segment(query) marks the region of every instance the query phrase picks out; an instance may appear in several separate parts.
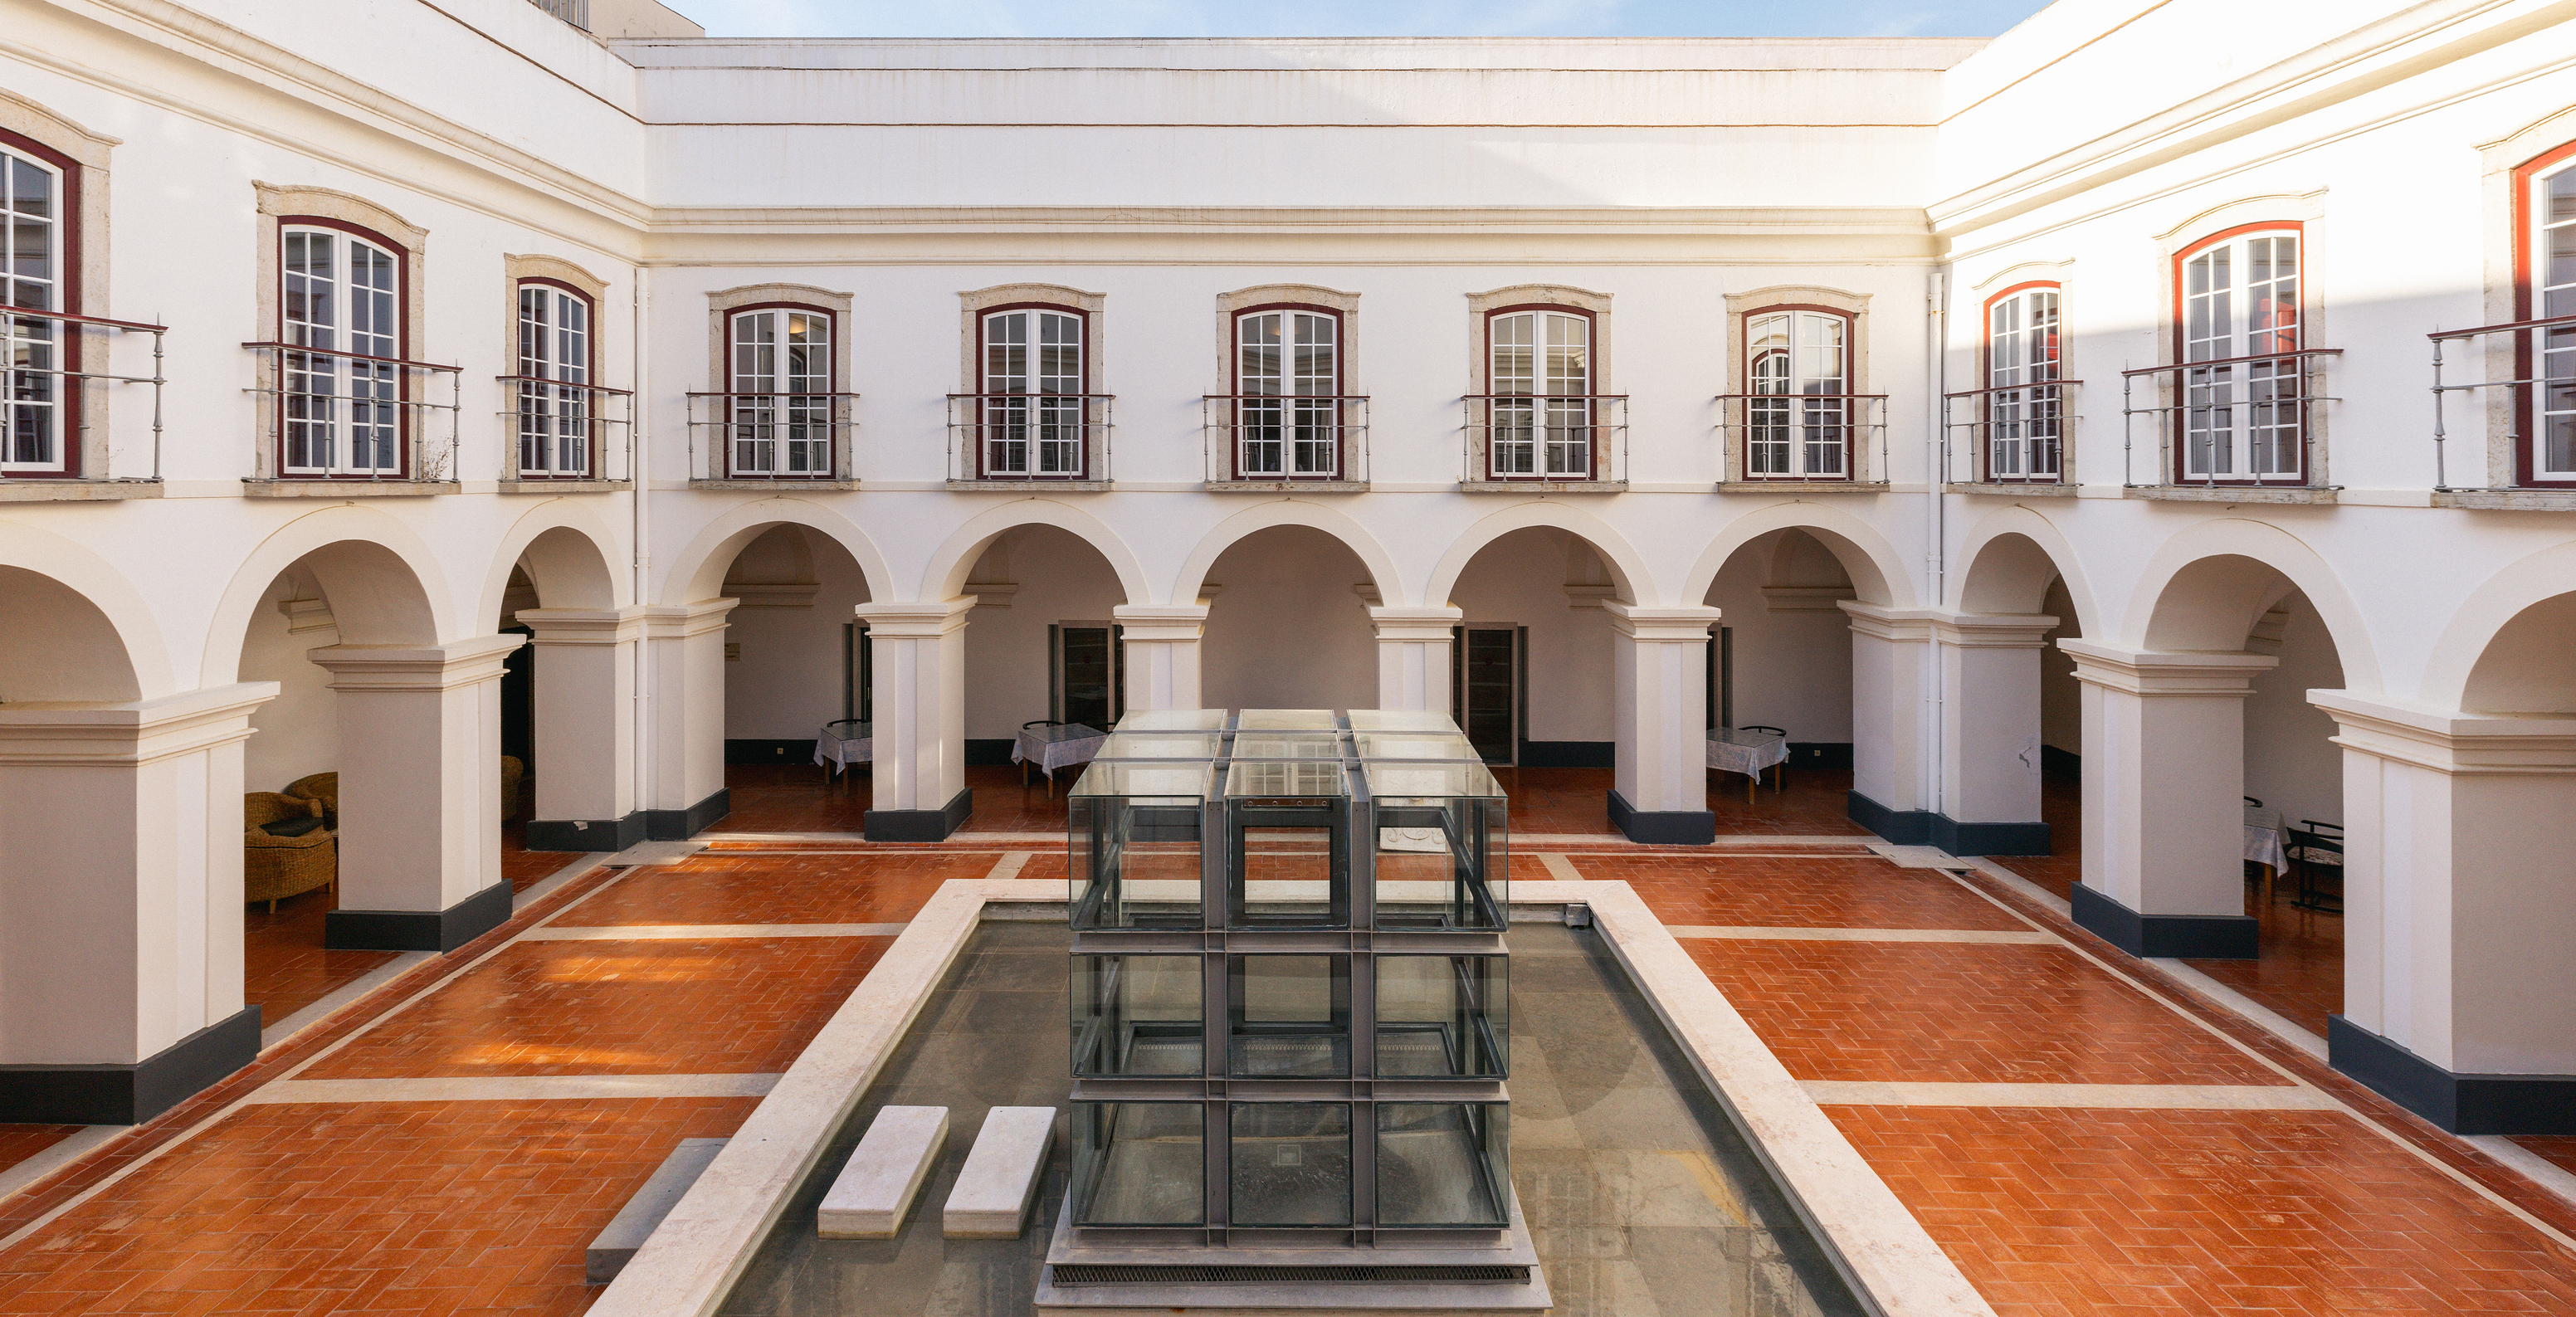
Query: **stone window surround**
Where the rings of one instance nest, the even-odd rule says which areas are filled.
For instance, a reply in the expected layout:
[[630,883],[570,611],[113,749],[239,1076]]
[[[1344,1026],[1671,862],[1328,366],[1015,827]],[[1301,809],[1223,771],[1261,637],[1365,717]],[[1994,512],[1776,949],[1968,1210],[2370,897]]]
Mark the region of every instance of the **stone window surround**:
[[1259,307],[1292,306],[1319,307],[1336,313],[1339,320],[1337,343],[1337,392],[1351,396],[1361,392],[1357,385],[1359,294],[1312,285],[1282,283],[1259,285],[1220,294],[1216,297],[1217,329],[1217,374],[1212,393],[1227,394],[1236,391],[1236,321],[1238,316]]
[[[2070,333],[2074,259],[2068,258],[2050,261],[2022,261],[2002,268],[1969,287],[1976,304],[1970,387],[1983,388],[1990,386],[1991,307],[2007,292],[2037,286],[2049,286],[2057,292],[2060,336],[2060,375],[2067,371],[2066,347],[2072,340]],[[2077,426],[2074,394],[2062,391],[2060,404],[2061,424],[2058,487],[2073,487],[2077,482]],[[1984,453],[1971,452],[1965,482],[1973,484],[1984,481]],[[1973,419],[1984,420],[1986,406],[1982,399],[1973,404]],[[2006,486],[2027,488],[2016,482],[1999,482]],[[2116,391],[2116,380],[2107,386]]]
[[[0,86],[0,128],[71,162],[65,172],[74,203],[67,239],[67,294],[60,309],[63,313],[112,318],[109,279],[110,154],[123,139],[97,134],[33,101]],[[77,442],[78,452],[66,452],[68,470],[61,476],[12,476],[16,479],[100,480],[109,476],[110,406],[113,386],[105,380],[81,381],[78,413],[85,428],[65,436],[66,444]],[[64,354],[62,368],[91,370],[99,368],[76,352]],[[72,339],[84,348],[109,342],[118,335],[103,332]]]
[[981,320],[984,312],[1014,305],[1041,304],[1077,311],[1083,314],[1085,392],[1107,393],[1105,311],[1106,294],[1045,283],[1013,283],[960,293],[960,393],[976,393],[980,386]]
[[[1469,319],[1467,342],[1469,354],[1466,393],[1471,399],[1490,391],[1491,349],[1488,330],[1494,313],[1510,307],[1549,307],[1586,313],[1592,322],[1588,388],[1593,395],[1611,394],[1611,314],[1613,295],[1567,285],[1522,283],[1466,295]],[[1473,403],[1466,409],[1474,451],[1468,457],[1467,481],[1472,485],[1482,485],[1492,470],[1485,447],[1490,437],[1484,405]],[[1607,455],[1596,454],[1595,480],[1609,463]]]
[[[604,359],[602,307],[609,284],[576,263],[550,255],[505,253],[504,326],[502,339],[504,368],[511,374],[519,373],[519,301],[521,285],[531,282],[568,285],[588,300],[590,313],[588,339],[590,355],[585,376],[593,386],[604,384],[600,367]],[[514,483],[524,477],[519,465],[517,421],[505,421],[500,460],[501,480]],[[604,427],[598,418],[604,414],[598,395],[593,395],[594,457],[589,479],[603,479],[606,464]],[[553,483],[565,483],[559,476]]]
[[[281,335],[282,234],[289,222],[308,218],[329,220],[369,230],[402,254],[401,314],[403,335],[400,351],[405,358],[419,361],[425,338],[425,250],[428,231],[385,208],[356,195],[323,187],[274,184],[253,180],[258,216],[257,332],[263,341],[276,341]],[[277,394],[263,393],[254,452],[254,475],[261,481],[279,480]],[[267,391],[279,388],[279,353],[266,353],[260,368],[260,386]],[[405,454],[406,473],[417,478],[418,447]],[[423,382],[415,375],[406,384],[416,398]]]
[[[2520,320],[2524,294],[2521,258],[2529,235],[2519,227],[2518,172],[2525,166],[2576,141],[2576,109],[2563,109],[2544,116],[2506,137],[2479,145],[2484,259],[2484,324],[2501,324]],[[2496,491],[2517,488],[2520,480],[2520,412],[2513,389],[2485,390],[2482,409],[2452,408],[2447,419],[2454,441],[2483,420],[2485,460],[2482,467],[2470,465],[2466,445],[2454,444],[2446,478],[2456,487],[2476,482]],[[2482,365],[2484,379],[2519,379],[2518,335],[2488,335],[2466,353],[2456,341],[2446,349],[2446,383],[2451,365]],[[2552,495],[2564,495],[2563,486],[2539,486]]]
[[[708,292],[709,367],[707,392],[720,393],[730,388],[730,323],[733,312],[753,307],[784,304],[826,312],[832,319],[832,382],[835,392],[855,393],[851,372],[850,321],[856,295],[804,284],[764,283]],[[706,470],[688,472],[691,479],[724,479],[723,436],[719,430],[702,450]],[[835,479],[846,479],[854,458],[845,428],[835,445]],[[834,399],[833,416],[846,422],[853,398]]]
[[[1725,394],[1742,394],[1748,391],[1746,324],[1750,317],[1772,309],[1824,309],[1846,316],[1851,326],[1847,361],[1849,393],[1869,394],[1869,295],[1817,285],[1776,285],[1726,295]],[[1867,426],[1854,424],[1847,480],[1822,483],[1860,484],[1889,479],[1888,473],[1871,470],[1877,455],[1867,440]],[[1726,430],[1721,447],[1723,480],[1730,485],[1745,482],[1743,454],[1744,433]],[[1796,485],[1799,481],[1775,479],[1763,482]],[[1863,413],[1855,407],[1853,421],[1864,420]],[[1721,410],[1723,420],[1734,416]]]
[[[2323,329],[2329,318],[2316,275],[2326,189],[2299,193],[2280,193],[2245,197],[2210,206],[2155,236],[2159,313],[2154,348],[2159,365],[2178,364],[2181,328],[2176,293],[2183,259],[2220,234],[2251,227],[2276,225],[2299,231],[2300,341],[2303,346],[2331,345]],[[2311,407],[2307,416],[2307,469],[2304,489],[2330,485],[2329,409]],[[2170,406],[2176,394],[2177,375],[2159,374],[2150,397],[2154,406]],[[2177,486],[2176,470],[2160,455],[2152,459],[2159,464],[2146,480],[2149,487]],[[2123,472],[2123,482],[2140,477]]]

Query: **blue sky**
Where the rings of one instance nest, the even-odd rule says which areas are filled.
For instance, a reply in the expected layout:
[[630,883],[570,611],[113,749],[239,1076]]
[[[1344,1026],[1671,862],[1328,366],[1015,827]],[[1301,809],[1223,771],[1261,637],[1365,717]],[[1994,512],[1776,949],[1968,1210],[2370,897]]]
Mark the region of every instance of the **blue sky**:
[[1295,3],[1251,4],[1213,0],[664,0],[718,36],[922,36],[926,37],[1095,36],[1213,37],[1218,36],[1984,36],[2000,33],[2042,6],[2045,0],[1853,0],[1805,5],[1764,0],[1299,0]]

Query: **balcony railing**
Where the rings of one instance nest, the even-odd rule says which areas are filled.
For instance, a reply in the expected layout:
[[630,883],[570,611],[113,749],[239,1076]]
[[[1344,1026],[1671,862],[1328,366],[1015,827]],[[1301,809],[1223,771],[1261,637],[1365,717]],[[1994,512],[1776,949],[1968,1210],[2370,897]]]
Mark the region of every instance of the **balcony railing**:
[[[0,379],[5,379],[5,391],[0,391],[0,480],[160,480],[166,326],[23,308],[8,308],[0,316],[0,340],[10,349]],[[153,396],[149,476],[116,476],[112,443],[91,452],[85,438],[94,423],[89,409],[80,406],[81,386],[60,387],[55,380],[151,385]],[[152,338],[153,367],[151,376],[120,375],[109,371],[69,370],[60,365],[69,334],[100,333],[100,356],[106,356],[106,334],[149,333]],[[55,335],[57,325],[67,331],[61,339]],[[86,469],[94,457],[101,469]],[[23,326],[9,321],[43,322]]]
[[[2325,359],[2341,355],[2343,349],[2311,348],[2141,368],[2123,372],[2123,477],[2128,487],[2313,487],[2317,404],[2336,400],[2320,392],[2319,378]],[[2159,476],[2142,483],[2134,470],[2135,422],[2138,416],[2155,417]],[[2138,407],[2135,383],[2150,378],[2161,402]]]
[[[268,410],[255,456],[255,483],[322,482],[441,484],[456,481],[461,372],[459,367],[271,340],[242,344],[263,356],[263,382],[246,391],[261,395]],[[446,402],[420,397],[434,377],[446,380]]]
[[1721,430],[1727,434],[1741,482],[1769,484],[1885,484],[1888,464],[1885,412],[1888,395],[1801,393],[1719,394]]
[[1111,479],[1112,395],[1061,393],[970,393],[949,395],[948,480],[963,483],[1107,482]]
[[[2065,457],[2074,420],[2064,409],[2068,389],[2082,385],[2081,380],[2049,380],[2036,383],[1999,386],[1947,393],[1943,397],[1943,469],[1945,481],[1954,479],[1954,453],[1963,447],[1971,464],[1965,482],[1998,485],[2063,484],[2066,480]],[[1961,409],[1974,409],[1972,419],[1956,419]],[[1954,443],[1952,437],[1965,429],[1965,444]]]
[[553,16],[574,26],[589,30],[589,0],[530,0],[536,7]]
[[783,483],[851,480],[851,402],[860,395],[849,392],[694,392],[687,395],[691,411],[689,470],[697,472],[701,436],[706,440],[705,478],[729,481],[775,481]]
[[[498,378],[513,409],[501,414],[515,436],[514,452],[506,458],[517,481],[562,480],[624,480],[632,471],[632,391],[572,383],[540,376],[506,375]],[[627,415],[610,417],[601,413],[612,403]],[[608,428],[615,427],[622,439],[614,444],[607,441]]]
[[1627,395],[1552,395],[1515,393],[1466,395],[1464,481],[1469,484],[1617,483],[1627,480]]
[[1211,484],[1365,483],[1368,479],[1367,416],[1368,396],[1362,395],[1203,394],[1203,451],[1205,478]]
[[[2576,486],[2576,315],[2526,320],[2431,333],[2436,492],[2473,492],[2484,487],[2452,485],[2448,479],[2447,456],[2448,423],[2446,395],[2459,391],[2488,400],[2490,416],[2500,411],[2513,452],[2514,483],[2506,488]],[[2505,379],[2450,384],[2444,378],[2446,344],[2493,335],[2504,335],[2514,355]],[[2502,394],[2480,394],[2481,390],[2501,390]]]

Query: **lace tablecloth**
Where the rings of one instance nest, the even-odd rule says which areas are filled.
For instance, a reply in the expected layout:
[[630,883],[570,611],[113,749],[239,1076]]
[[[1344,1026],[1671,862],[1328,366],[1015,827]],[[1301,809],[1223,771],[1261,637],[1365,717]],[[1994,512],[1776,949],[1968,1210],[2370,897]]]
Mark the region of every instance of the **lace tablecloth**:
[[818,733],[813,761],[818,765],[844,769],[853,765],[872,762],[872,727],[869,723],[844,720],[824,725]]
[[1089,763],[1098,753],[1108,733],[1080,724],[1028,726],[1021,730],[1011,753],[1013,763],[1033,763],[1050,776],[1059,768]]
[[1730,728],[1713,728],[1708,733],[1706,767],[1755,777],[1764,769],[1785,762],[1789,755],[1785,736],[1741,731]]
[[2282,840],[2282,816],[2278,810],[2248,805],[2243,810],[2243,860],[2268,865],[2276,874],[2285,871],[2287,862]]

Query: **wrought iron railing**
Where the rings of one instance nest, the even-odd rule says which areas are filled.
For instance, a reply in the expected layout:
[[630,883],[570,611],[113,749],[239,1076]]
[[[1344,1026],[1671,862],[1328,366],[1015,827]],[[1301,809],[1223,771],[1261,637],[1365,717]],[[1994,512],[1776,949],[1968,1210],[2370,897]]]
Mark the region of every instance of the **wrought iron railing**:
[[[623,479],[632,471],[632,392],[537,376],[507,375],[498,377],[513,408],[501,414],[514,435],[513,451],[505,458],[517,481]],[[625,437],[622,443],[609,444],[606,433],[613,426]],[[613,402],[627,415],[603,416],[603,406]]]
[[[2002,485],[2061,484],[2067,481],[2066,459],[2076,418],[2066,412],[2067,390],[2081,385],[2083,381],[2062,379],[1946,393],[1943,397],[1943,480],[1955,479],[1954,455],[1963,448],[1970,461],[1964,482]],[[1956,419],[1962,407],[1975,409],[1972,419]],[[1952,436],[1967,430],[1966,444],[1953,443]]]
[[1368,481],[1367,395],[1203,394],[1203,460],[1206,480],[1212,483],[1249,482],[1364,482]]
[[[262,397],[271,415],[264,418],[254,460],[255,482],[308,481],[438,484],[457,480],[460,367],[271,340],[241,345],[263,355],[263,381],[247,390]],[[445,378],[449,397],[443,403],[418,396],[434,378]]]
[[1627,480],[1627,395],[1590,394],[1566,395],[1512,393],[1466,395],[1464,479],[1469,483],[1615,483]]
[[[2516,321],[2427,334],[2432,346],[2433,439],[2436,468],[2434,488],[2442,493],[2481,488],[2451,485],[2447,468],[2448,418],[2445,395],[2463,391],[2475,397],[2483,390],[2503,390],[2502,396],[2490,394],[2491,411],[2505,411],[2506,439],[2513,445],[2514,483],[2503,488],[2576,485],[2576,315]],[[2508,334],[2513,356],[2506,378],[2463,383],[2444,381],[2446,343]]]
[[[0,429],[0,480],[24,481],[54,479],[158,481],[161,477],[166,326],[14,307],[0,311],[0,319],[45,322],[34,331],[10,324],[2,335],[16,351],[0,367],[0,381],[6,381],[0,409],[9,419]],[[54,381],[94,381],[117,384],[149,384],[153,390],[149,476],[116,476],[112,441],[95,454],[105,469],[91,471],[86,436],[95,424],[90,410],[80,405],[80,386],[60,387]],[[70,334],[100,333],[99,354],[106,355],[109,335],[146,333],[152,336],[152,373],[148,376],[125,375],[106,370],[72,370],[59,363],[69,359]],[[42,358],[26,349],[39,342],[53,350]],[[26,363],[45,358],[58,364],[38,366]],[[67,332],[58,339],[52,330],[58,325]],[[75,424],[61,424],[69,416]]]
[[766,480],[784,483],[853,479],[851,402],[860,395],[849,392],[726,392],[689,392],[690,418],[689,470],[699,472],[700,439],[705,439],[705,478],[736,481]]
[[1717,396],[1721,409],[1720,429],[1725,433],[1740,482],[1756,483],[1849,485],[1886,483],[1888,466],[1886,411],[1887,395],[1803,393],[1738,393]]
[[[2342,348],[2312,348],[2123,370],[2123,480],[2128,487],[2313,487],[2317,404],[2336,401],[2318,388],[2324,359],[2341,355]],[[2140,482],[2134,469],[2135,421],[2136,416],[2154,416],[2159,467],[2156,480]],[[2148,406],[2136,406],[2135,381],[2153,377],[2160,401]]]
[[1082,393],[970,393],[949,395],[948,479],[960,482],[1103,482],[1111,479],[1113,395]]

